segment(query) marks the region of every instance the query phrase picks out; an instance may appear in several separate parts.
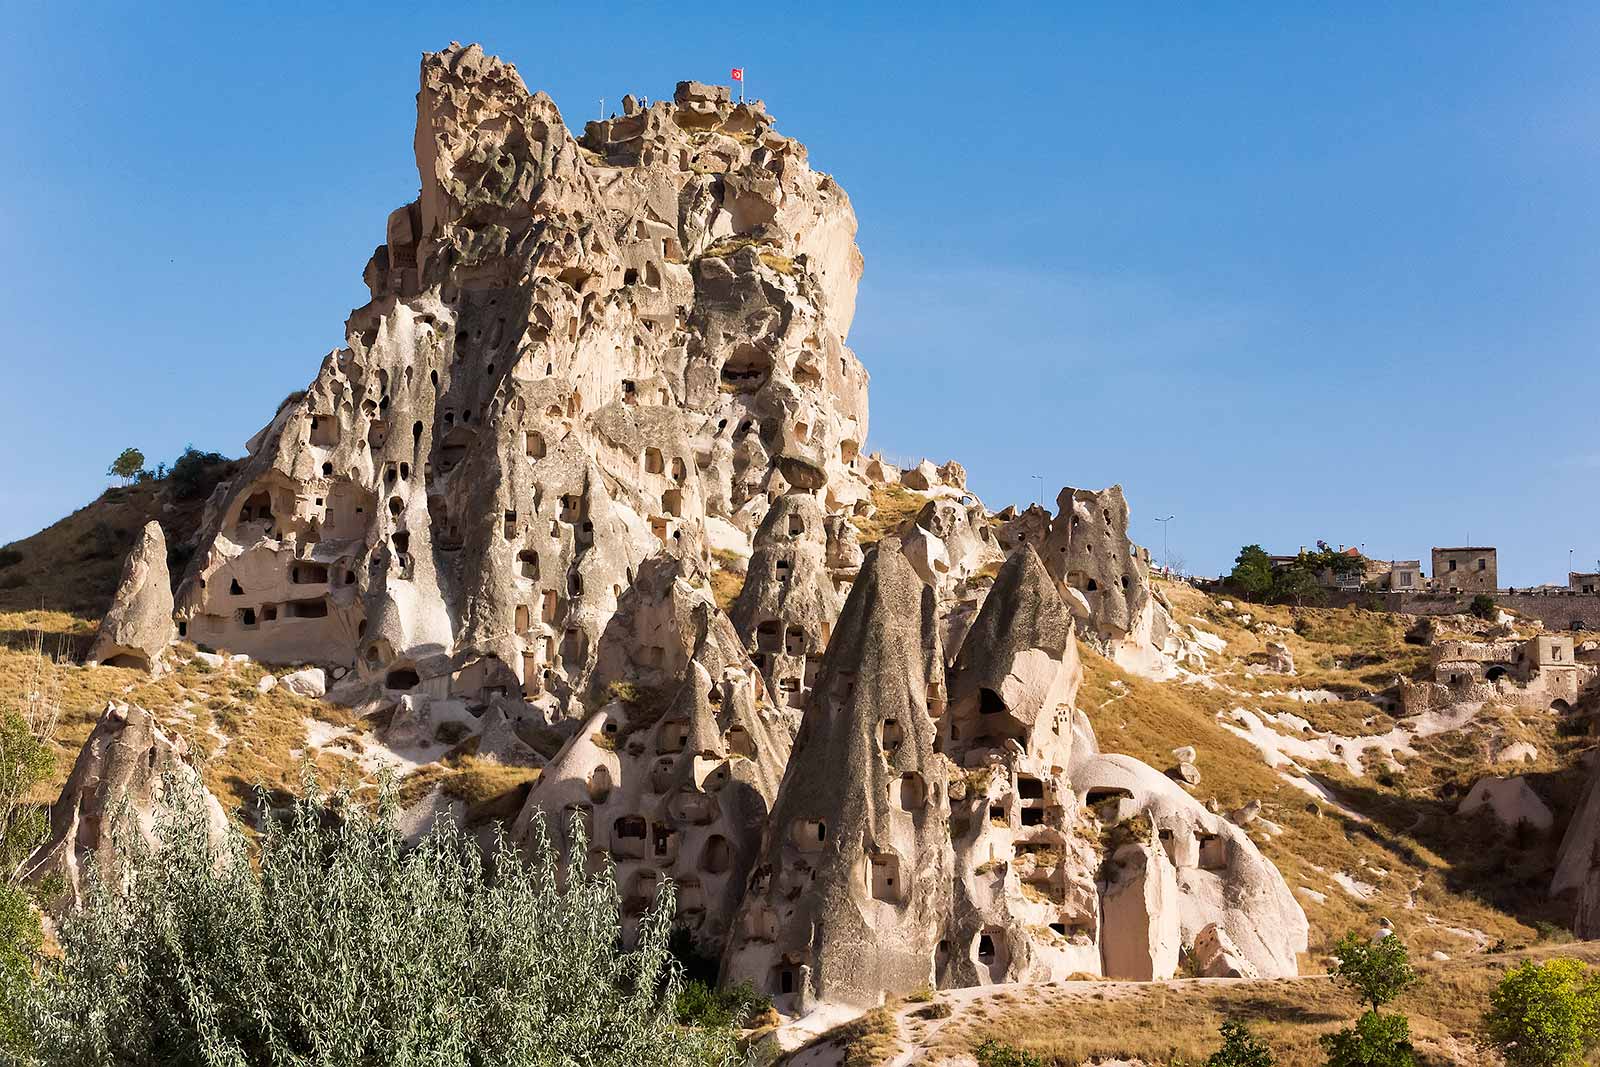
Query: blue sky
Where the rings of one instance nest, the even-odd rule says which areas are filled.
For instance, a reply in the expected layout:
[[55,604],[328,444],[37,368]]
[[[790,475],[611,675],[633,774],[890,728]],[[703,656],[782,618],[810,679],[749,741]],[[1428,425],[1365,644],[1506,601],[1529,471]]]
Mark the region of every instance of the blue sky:
[[478,41],[556,99],[573,128],[627,91],[661,97],[682,77],[723,82],[731,65],[747,67],[750,88],[853,197],[866,266],[851,343],[873,375],[871,445],[898,456],[958,457],[990,506],[1035,498],[1038,486],[1124,484],[1138,539],[1161,551],[1159,516],[1173,514],[1171,549],[1199,573],[1225,570],[1242,542],[1288,551],[1321,538],[1386,558],[1425,558],[1431,544],[1495,543],[1506,584],[1563,579],[1570,549],[1581,566],[1600,557],[1600,442],[1594,402],[1600,315],[1600,9],[1590,5],[1013,5],[977,16],[966,6],[879,7],[571,5],[78,5],[11,2],[5,12],[7,135],[0,139],[0,371],[0,542],[24,536],[86,502],[107,484],[103,469],[124,444],[168,460],[188,443],[233,454],[342,339],[343,318],[367,297],[359,276],[391,210],[417,193],[411,147],[418,54],[453,40]]

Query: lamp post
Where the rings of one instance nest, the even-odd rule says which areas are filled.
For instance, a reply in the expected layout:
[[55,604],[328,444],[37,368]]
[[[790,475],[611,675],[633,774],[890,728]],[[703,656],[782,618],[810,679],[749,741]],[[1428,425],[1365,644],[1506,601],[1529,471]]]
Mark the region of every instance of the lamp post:
[[1171,515],[1164,517],[1158,517],[1154,520],[1163,524],[1163,570],[1170,573],[1170,556],[1168,534],[1169,524],[1175,516]]
[[1039,496],[1038,498],[1041,508],[1044,507],[1044,476],[1035,474],[1031,477],[1039,482]]

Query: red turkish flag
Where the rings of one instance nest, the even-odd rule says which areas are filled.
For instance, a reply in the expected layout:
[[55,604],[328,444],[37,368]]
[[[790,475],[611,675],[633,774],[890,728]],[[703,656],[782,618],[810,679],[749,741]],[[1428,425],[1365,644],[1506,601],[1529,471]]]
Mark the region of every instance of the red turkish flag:
[[742,82],[744,73],[743,68],[732,68],[731,75],[732,80]]

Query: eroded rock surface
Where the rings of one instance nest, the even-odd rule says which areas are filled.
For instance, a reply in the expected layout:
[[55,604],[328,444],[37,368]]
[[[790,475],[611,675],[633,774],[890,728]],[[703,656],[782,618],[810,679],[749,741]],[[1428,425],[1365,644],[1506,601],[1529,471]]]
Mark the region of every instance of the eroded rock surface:
[[165,669],[164,654],[176,636],[173,620],[174,602],[167,560],[167,545],[160,525],[152,521],[146,524],[127,557],[114,598],[88,654],[88,662],[127,667],[158,673]]

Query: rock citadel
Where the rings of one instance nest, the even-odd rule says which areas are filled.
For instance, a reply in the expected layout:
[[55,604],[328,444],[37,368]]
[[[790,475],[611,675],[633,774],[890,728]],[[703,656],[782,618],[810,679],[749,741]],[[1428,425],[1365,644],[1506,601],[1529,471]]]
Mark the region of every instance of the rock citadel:
[[[592,864],[614,864],[628,914],[641,914],[668,878],[677,886],[678,921],[729,980],[748,979],[791,1015],[824,1003],[868,1005],[919,989],[1094,976],[1162,980],[1185,965],[1198,975],[1293,976],[1309,930],[1300,903],[1244,830],[1191,795],[1193,753],[1177,750],[1172,774],[1103,748],[1077,702],[1080,640],[1140,674],[1170,676],[1187,649],[1132,542],[1122,490],[1062,489],[1054,509],[988,511],[967,489],[959,463],[899,469],[866,451],[869,375],[846,343],[863,266],[849,197],[757,103],[731,102],[727,89],[688,82],[646,108],[633,100],[574,140],[552,101],[476,46],[453,46],[423,59],[415,144],[421,195],[393,212],[363,275],[371,294],[306,390],[285,400],[208,503],[197,550],[171,603],[158,527],[130,562],[96,657],[161,671],[175,638],[271,664],[312,664],[316,687],[376,724],[395,751],[425,753],[442,736],[494,760],[543,768],[510,828],[525,837],[539,812],[560,835],[583,826]],[[174,760],[174,746],[144,714],[123,711],[104,720],[83,758]],[[154,781],[131,767],[74,775],[68,792],[114,781],[147,804]],[[100,845],[90,827],[57,820],[51,870]],[[436,793],[415,804],[418,817],[462,817],[459,803]]]

